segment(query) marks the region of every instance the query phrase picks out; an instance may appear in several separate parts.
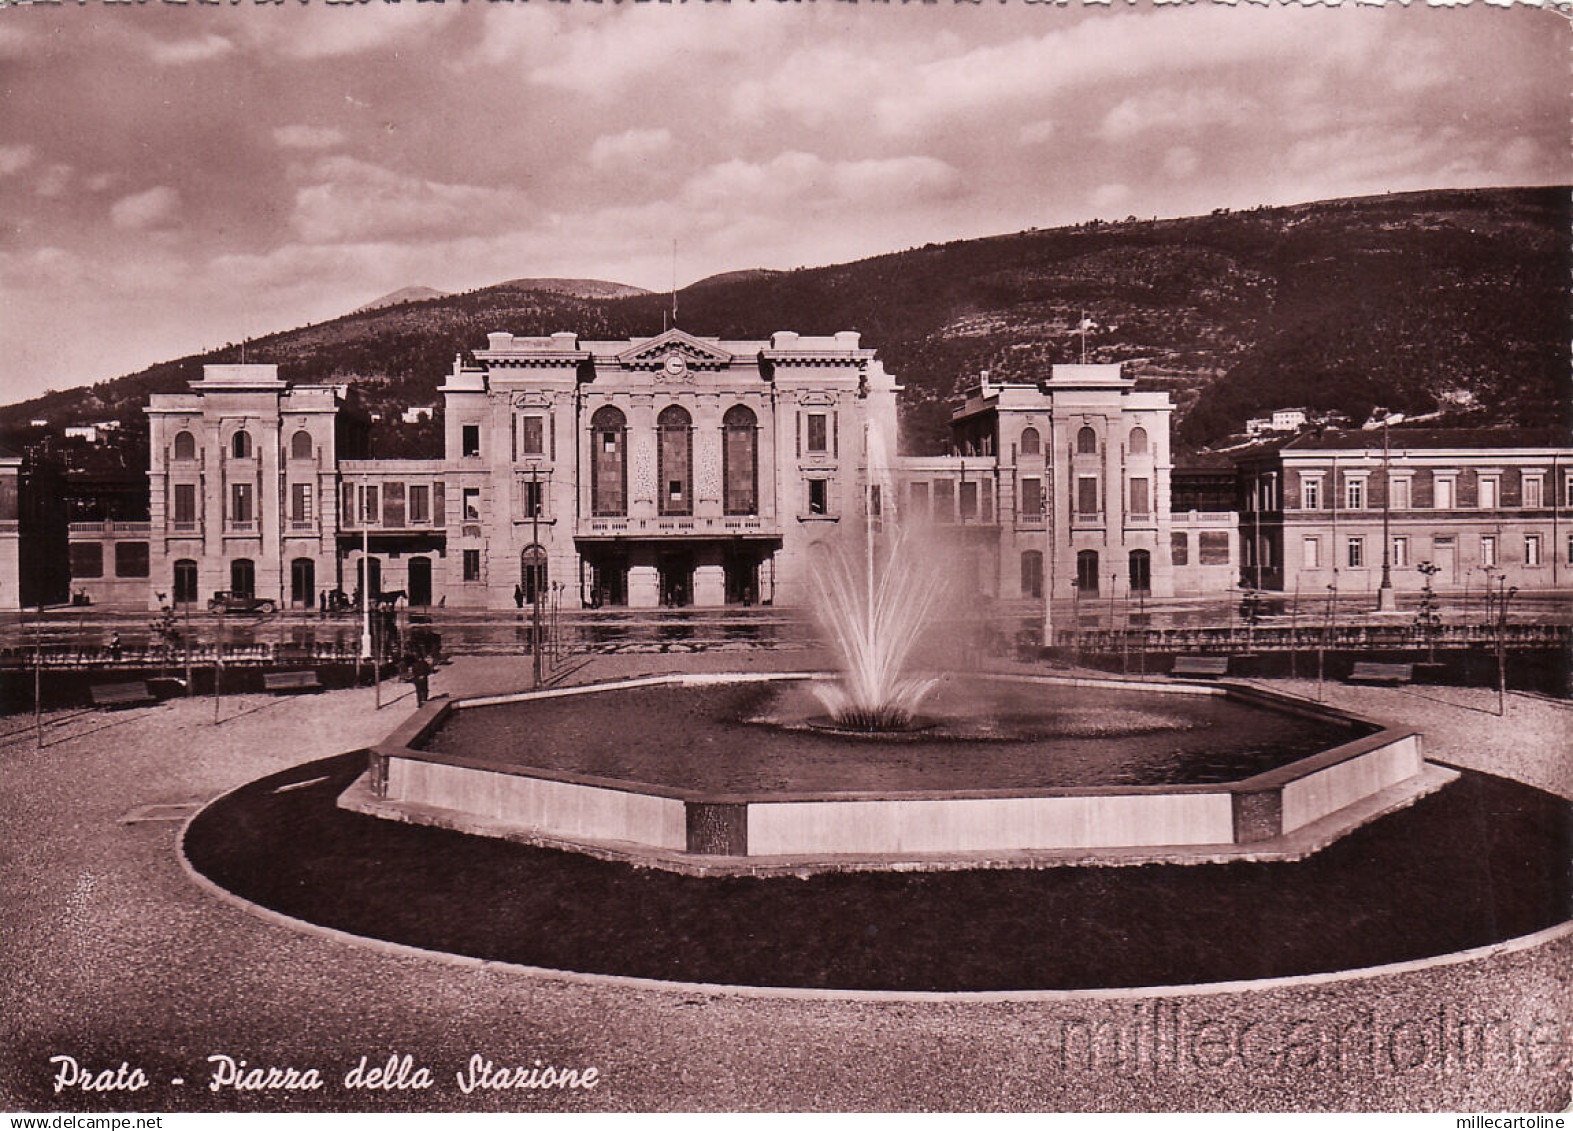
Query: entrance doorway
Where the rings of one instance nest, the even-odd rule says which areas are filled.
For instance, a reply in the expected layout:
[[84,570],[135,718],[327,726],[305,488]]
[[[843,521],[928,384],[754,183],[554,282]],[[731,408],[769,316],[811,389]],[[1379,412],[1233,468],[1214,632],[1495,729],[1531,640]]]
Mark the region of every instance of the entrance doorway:
[[407,598],[410,605],[423,607],[432,604],[432,564],[430,559],[425,557],[412,557],[408,563],[408,589]]
[[302,608],[313,608],[316,603],[315,578],[315,562],[309,558],[296,558],[291,563],[291,606]]
[[548,589],[548,569],[546,550],[538,545],[533,545],[521,551],[521,577],[520,584],[523,591],[523,605],[532,607],[538,598],[543,601],[547,599]]
[[661,605],[665,607],[685,607],[692,603],[692,581],[693,565],[691,557],[685,556],[663,557],[658,564]]
[[1439,569],[1437,576],[1437,583],[1448,587],[1456,584],[1456,541],[1454,536],[1438,536],[1433,539],[1433,562]]
[[1099,588],[1099,556],[1096,550],[1084,550],[1077,553],[1077,586],[1079,591],[1085,594],[1096,594]]
[[592,560],[589,564],[589,590],[585,598],[592,609],[607,606],[623,606],[627,604],[627,581],[628,565],[626,559],[618,558]]
[[755,557],[738,554],[728,556],[724,563],[725,603],[749,606],[759,604],[759,565]]
[[189,559],[181,559],[174,562],[173,585],[174,602],[178,604],[195,603],[198,599],[198,569],[196,561]]
[[249,559],[238,559],[231,562],[231,592],[236,596],[249,598],[254,596],[255,582],[255,574],[254,563]]
[[[364,595],[374,599],[381,595],[380,570],[380,560],[375,557],[367,558],[363,557],[357,560],[356,581],[358,590]],[[369,586],[367,580],[369,574]]]

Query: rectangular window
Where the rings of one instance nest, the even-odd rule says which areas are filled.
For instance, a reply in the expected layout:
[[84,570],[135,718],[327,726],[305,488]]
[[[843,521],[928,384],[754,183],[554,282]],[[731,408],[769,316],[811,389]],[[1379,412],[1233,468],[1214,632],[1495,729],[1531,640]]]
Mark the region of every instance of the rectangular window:
[[1478,485],[1479,489],[1478,504],[1482,509],[1497,509],[1500,505],[1500,478],[1496,476],[1481,476]]
[[253,517],[252,505],[253,497],[253,486],[248,483],[232,483],[231,488],[231,520],[236,523],[249,523]]
[[445,525],[445,485],[439,482],[432,485],[432,521],[434,526],[440,527]]
[[934,521],[942,523],[949,523],[954,521],[954,483],[946,478],[933,482],[933,513]]
[[1526,566],[1538,566],[1542,564],[1542,540],[1540,534],[1526,534],[1524,541],[1524,562]]
[[99,578],[103,576],[103,552],[101,543],[73,542],[69,544],[69,566],[72,579],[83,578]]
[[1409,540],[1408,536],[1393,536],[1391,543],[1391,566],[1395,568],[1406,568],[1410,565]]
[[405,484],[401,482],[389,482],[384,485],[383,526],[389,528],[395,529],[404,528],[406,519],[405,500]]
[[290,516],[292,523],[301,524],[309,523],[312,517],[312,484],[296,483],[291,485],[290,508]]
[[808,513],[812,515],[824,515],[828,513],[828,481],[821,479],[808,480]]
[[1318,476],[1302,478],[1302,488],[1301,505],[1302,509],[1312,510],[1321,509],[1321,493],[1322,479]]
[[929,513],[929,490],[927,482],[920,482],[916,481],[910,483],[908,488],[911,517],[918,520],[927,520]]
[[1482,535],[1480,546],[1480,565],[1485,566],[1495,566],[1497,562],[1497,539],[1495,535]]
[[1347,541],[1347,564],[1349,568],[1362,568],[1365,563],[1365,541],[1363,537],[1350,537]]
[[481,551],[477,549],[463,549],[462,557],[463,581],[468,582],[475,582],[481,580]]
[[1023,478],[1021,482],[1021,512],[1026,515],[1040,515],[1044,513],[1044,503],[1041,480],[1036,478]]
[[1456,477],[1448,475],[1436,477],[1434,485],[1434,509],[1454,509],[1456,505]]
[[1088,476],[1082,476],[1077,479],[1077,512],[1081,515],[1095,515],[1099,513],[1098,500],[1098,481],[1096,477]]
[[478,522],[480,518],[480,508],[479,504],[480,488],[466,487],[461,492],[463,522]]
[[1321,539],[1316,537],[1305,537],[1302,544],[1302,568],[1312,570],[1321,568]]
[[1130,483],[1130,511],[1133,516],[1144,517],[1150,514],[1149,493],[1149,480],[1145,478],[1131,478]]
[[969,481],[960,483],[959,494],[959,516],[962,522],[976,521],[978,514],[978,508],[979,490],[978,483]]
[[813,453],[825,453],[828,449],[828,418],[826,414],[820,413],[811,413],[807,417],[806,451]]
[[1348,478],[1346,482],[1346,492],[1345,505],[1347,509],[1354,510],[1365,509],[1365,488],[1366,484],[1364,478]]
[[544,515],[545,482],[533,479],[522,481],[522,513],[528,518]]
[[413,524],[426,524],[430,522],[430,488],[426,485],[413,485],[409,486],[409,521]]
[[882,513],[882,491],[879,483],[869,486],[867,497],[868,514],[873,517],[880,517]]
[[480,426],[467,424],[461,426],[461,449],[463,458],[478,457],[480,453]]
[[1407,510],[1412,508],[1412,480],[1406,476],[1402,478],[1395,478],[1390,481],[1390,508],[1396,510]]
[[375,485],[362,487],[361,504],[361,510],[362,520],[368,524],[375,523],[380,513],[379,502],[379,488]]
[[147,578],[150,572],[149,565],[150,561],[149,544],[145,542],[118,542],[115,546],[115,576],[123,578]]
[[1198,534],[1198,559],[1200,565],[1226,565],[1230,563],[1230,536],[1228,532],[1204,532]]
[[524,416],[520,421],[519,451],[522,456],[539,456],[544,454],[544,418],[537,416]]
[[1185,566],[1189,564],[1189,536],[1187,532],[1180,531],[1171,533],[1171,563],[1175,566]]
[[194,527],[196,523],[196,484],[176,484],[174,488],[174,513],[173,520],[177,527]]
[[1544,478],[1540,475],[1530,475],[1526,474],[1522,480],[1523,500],[1523,507],[1527,509],[1541,509],[1544,505]]
[[342,486],[342,496],[341,512],[342,520],[348,525],[355,525],[354,521],[356,513],[355,502],[355,484],[345,482]]

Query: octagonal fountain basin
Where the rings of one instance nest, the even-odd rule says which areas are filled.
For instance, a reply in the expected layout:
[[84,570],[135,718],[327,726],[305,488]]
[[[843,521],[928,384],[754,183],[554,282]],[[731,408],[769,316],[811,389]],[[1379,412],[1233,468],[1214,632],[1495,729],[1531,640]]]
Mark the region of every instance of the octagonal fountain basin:
[[560,847],[687,872],[724,874],[853,869],[1044,866],[1063,862],[1296,858],[1452,779],[1452,773],[1423,762],[1420,736],[1308,701],[1240,686],[1012,676],[942,677],[910,727],[895,733],[842,732],[826,719],[814,687],[826,674],[680,675],[428,704],[371,753],[368,771],[340,798],[340,806],[373,815]]

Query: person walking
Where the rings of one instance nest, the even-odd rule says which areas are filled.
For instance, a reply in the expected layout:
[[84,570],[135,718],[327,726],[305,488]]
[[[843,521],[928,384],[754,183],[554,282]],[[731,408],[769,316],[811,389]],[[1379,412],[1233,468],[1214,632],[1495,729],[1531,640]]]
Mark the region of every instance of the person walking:
[[517,584],[514,591],[514,597],[516,605],[519,609],[523,608],[525,597],[525,592],[522,584]]
[[409,664],[410,678],[415,690],[418,707],[424,705],[429,696],[429,679],[432,668],[424,650],[414,650],[411,654]]

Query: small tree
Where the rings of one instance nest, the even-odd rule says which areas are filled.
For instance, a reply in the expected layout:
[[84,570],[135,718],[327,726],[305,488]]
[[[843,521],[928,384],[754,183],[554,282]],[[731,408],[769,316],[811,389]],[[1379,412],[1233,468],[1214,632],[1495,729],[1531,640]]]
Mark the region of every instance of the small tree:
[[1441,616],[1438,598],[1433,587],[1433,578],[1442,568],[1429,560],[1418,563],[1417,568],[1425,577],[1421,598],[1416,611],[1416,626],[1427,643],[1428,655],[1428,663],[1435,663],[1436,639],[1441,629]]

